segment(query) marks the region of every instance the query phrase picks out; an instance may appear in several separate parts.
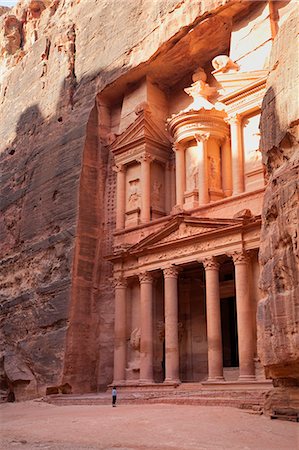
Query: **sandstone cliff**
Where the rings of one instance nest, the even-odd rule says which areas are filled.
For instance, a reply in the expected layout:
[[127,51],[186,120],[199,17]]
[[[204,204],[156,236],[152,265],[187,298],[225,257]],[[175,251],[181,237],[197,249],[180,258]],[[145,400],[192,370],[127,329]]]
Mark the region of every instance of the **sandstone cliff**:
[[[203,22],[206,28],[210,27],[208,14],[234,2],[227,0],[207,0],[202,2],[170,0],[120,2],[116,0],[25,0],[1,17],[0,55],[1,59],[0,80],[1,147],[0,152],[2,170],[0,235],[1,241],[1,353],[3,388],[12,383],[19,399],[59,390],[88,391],[100,388],[112,381],[113,327],[113,305],[109,277],[112,269],[102,256],[109,253],[114,225],[114,178],[106,145],[105,129],[96,95],[115,80],[142,69],[147,61],[175,46],[178,38],[188,34],[194,22]],[[187,66],[182,57],[168,62],[173,65]]]
[[266,370],[266,375],[274,380],[275,385],[280,387],[271,393],[266,404],[266,410],[287,409],[291,407],[299,409],[299,269],[298,209],[299,199],[299,130],[298,126],[299,120],[298,94],[299,68],[297,43],[298,33],[298,8],[280,30],[274,42],[271,57],[271,67],[267,85],[267,89],[263,104],[261,120],[261,131],[263,159],[267,170],[268,182],[264,199],[260,257],[261,269],[260,286],[264,296],[258,307],[257,323],[258,327],[258,346],[260,358]]

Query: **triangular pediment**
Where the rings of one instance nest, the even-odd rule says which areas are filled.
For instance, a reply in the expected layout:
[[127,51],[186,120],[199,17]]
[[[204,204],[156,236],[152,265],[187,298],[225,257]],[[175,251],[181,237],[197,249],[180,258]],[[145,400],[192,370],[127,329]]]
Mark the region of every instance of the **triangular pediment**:
[[249,88],[254,86],[262,80],[266,78],[268,72],[265,70],[258,70],[260,71],[242,72],[230,71],[224,73],[220,71],[215,71],[212,73],[215,78],[219,84],[218,89],[220,95],[224,97],[244,89],[248,87]]
[[164,246],[170,245],[183,240],[192,239],[196,237],[207,236],[211,233],[219,231],[228,228],[237,226],[242,224],[242,220],[238,219],[211,219],[187,216],[183,214],[181,214],[171,219],[159,230],[146,237],[137,244],[133,245],[129,250],[129,253],[138,253],[143,250]]
[[138,116],[134,122],[120,135],[116,139],[112,144],[111,148],[113,152],[117,152],[122,151],[140,144],[144,144],[152,142],[164,147],[169,147],[170,143],[167,135],[165,131],[160,128],[154,121],[148,111],[142,111]]

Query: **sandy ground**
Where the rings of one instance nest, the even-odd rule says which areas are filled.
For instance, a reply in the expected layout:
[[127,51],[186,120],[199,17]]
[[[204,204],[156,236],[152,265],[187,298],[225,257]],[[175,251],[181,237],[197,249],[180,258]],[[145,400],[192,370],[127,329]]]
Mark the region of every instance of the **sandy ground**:
[[155,404],[151,405],[118,405],[115,409],[109,405],[91,406],[61,406],[51,405],[37,401],[31,401],[20,403],[6,404],[0,405],[1,429],[1,450],[57,449],[79,450],[88,449],[123,450],[204,450],[224,449],[263,450],[299,450],[299,424],[295,423],[269,419],[263,416],[257,416],[241,410],[227,407],[209,407],[203,406]]

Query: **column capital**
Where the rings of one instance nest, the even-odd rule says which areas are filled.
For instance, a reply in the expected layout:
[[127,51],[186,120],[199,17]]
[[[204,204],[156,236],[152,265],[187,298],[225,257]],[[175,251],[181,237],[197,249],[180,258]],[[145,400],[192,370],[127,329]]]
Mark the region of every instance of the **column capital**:
[[173,266],[168,267],[164,269],[163,270],[164,278],[177,278],[180,271],[181,271],[180,267],[176,266],[173,265]]
[[179,151],[180,151],[184,150],[184,146],[181,144],[177,142],[174,142],[172,146],[172,148],[174,152]]
[[149,153],[147,152],[145,152],[137,158],[137,161],[141,163],[145,162],[147,163],[151,163],[155,158]]
[[214,256],[210,256],[203,259],[202,262],[206,271],[209,270],[216,270],[218,271],[220,267],[220,265],[217,260]]
[[236,124],[240,124],[242,120],[242,116],[239,114],[231,114],[226,118],[223,120],[230,125]]
[[143,272],[138,275],[140,284],[141,283],[152,283],[153,281],[153,274],[150,272],[147,271]]
[[125,165],[123,164],[117,164],[113,166],[112,169],[113,171],[117,173],[122,172],[126,171],[125,170]]
[[249,257],[248,252],[244,251],[234,251],[236,252],[232,252],[230,255],[232,258],[235,265],[240,264],[248,264],[249,262]]
[[208,132],[204,133],[195,133],[194,136],[197,143],[206,142],[210,137],[210,133]]
[[127,279],[125,277],[121,276],[117,276],[113,278],[112,282],[115,289],[120,288],[126,288],[127,286]]

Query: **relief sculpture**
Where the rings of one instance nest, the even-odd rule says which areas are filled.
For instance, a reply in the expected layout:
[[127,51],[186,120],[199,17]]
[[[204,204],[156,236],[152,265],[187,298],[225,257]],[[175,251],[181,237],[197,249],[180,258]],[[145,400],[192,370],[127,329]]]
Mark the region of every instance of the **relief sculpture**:
[[129,196],[128,200],[129,206],[131,209],[137,209],[135,208],[139,207],[140,197],[140,181],[139,179],[136,179],[129,181]]

